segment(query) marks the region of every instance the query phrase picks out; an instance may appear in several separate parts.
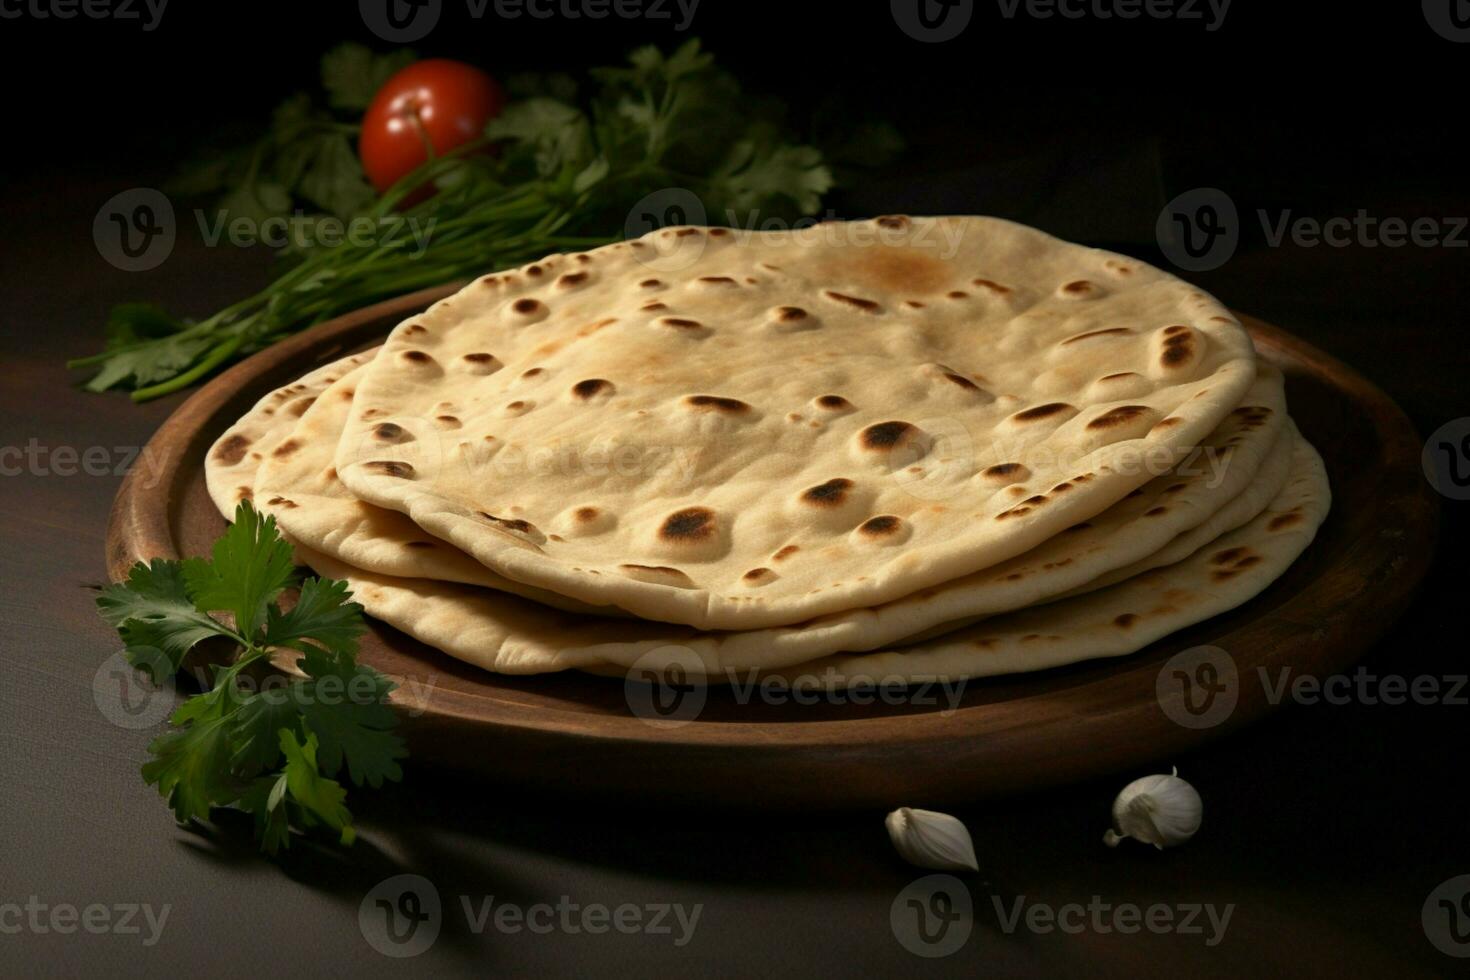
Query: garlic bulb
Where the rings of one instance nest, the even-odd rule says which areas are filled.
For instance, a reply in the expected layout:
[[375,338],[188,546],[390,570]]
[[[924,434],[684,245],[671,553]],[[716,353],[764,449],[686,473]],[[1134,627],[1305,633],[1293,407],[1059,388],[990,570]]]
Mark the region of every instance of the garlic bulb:
[[936,870],[963,870],[979,871],[971,836],[963,823],[951,815],[927,810],[902,807],[886,815],[885,824],[893,844],[904,859],[919,867]]
[[1112,809],[1114,828],[1105,832],[1104,841],[1108,846],[1116,846],[1121,839],[1130,838],[1152,844],[1159,849],[1184,843],[1196,833],[1202,821],[1202,801],[1197,791],[1186,781],[1177,777],[1177,766],[1169,776],[1161,774],[1140,778],[1127,785],[1117,796]]

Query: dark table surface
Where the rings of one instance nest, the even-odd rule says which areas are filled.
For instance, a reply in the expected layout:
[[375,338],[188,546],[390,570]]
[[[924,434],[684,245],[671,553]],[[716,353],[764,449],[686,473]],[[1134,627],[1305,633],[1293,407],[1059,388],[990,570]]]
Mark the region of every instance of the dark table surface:
[[[974,903],[973,933],[955,955],[923,961],[901,946],[889,922],[894,898],[923,872],[901,863],[886,840],[881,811],[822,816],[661,812],[618,797],[552,802],[414,761],[404,785],[356,802],[362,837],[349,853],[300,845],[276,863],[257,858],[243,827],[181,828],[137,773],[153,731],[114,726],[94,702],[94,676],[118,644],[94,612],[92,588],[104,579],[102,538],[119,471],[180,399],[139,406],[77,391],[61,361],[92,348],[111,302],[146,297],[195,313],[219,306],[261,282],[269,258],[260,250],[210,249],[186,235],[165,264],[144,275],[117,271],[91,245],[91,220],[104,199],[138,180],[80,181],[51,176],[10,188],[0,274],[0,421],[7,474],[0,478],[0,788],[0,975],[168,973],[205,965],[223,975],[378,975],[406,967],[426,973],[805,975],[814,974],[1147,975],[1169,969],[1222,977],[1303,970],[1375,975],[1452,973],[1462,966],[1427,940],[1420,910],[1439,883],[1470,871],[1463,793],[1467,705],[1298,705],[1176,762],[1206,800],[1205,827],[1189,845],[1169,852],[1101,845],[1112,796],[1134,772],[1027,798],[985,803],[958,812],[974,834],[982,871],[962,877]],[[1465,312],[1470,309],[1470,254],[1464,248],[1283,247],[1245,249],[1218,271],[1192,277],[1233,305],[1295,331],[1373,377],[1405,407],[1423,433],[1468,413]],[[1362,661],[1373,674],[1451,678],[1465,674],[1465,504],[1447,501],[1438,561],[1417,602]],[[474,911],[491,896],[497,904],[678,905],[701,916],[687,943],[673,935],[475,930]],[[1109,931],[1091,926],[1078,934],[1002,928],[1018,897],[1028,905],[1209,905],[1232,914],[1224,935]],[[443,903],[442,934],[414,960],[386,960],[365,939],[359,905],[379,881],[407,872],[429,878]],[[157,936],[140,910],[141,933],[60,932],[48,923],[51,909],[97,905],[168,910]],[[1412,217],[1429,206],[1365,193],[1361,205]],[[92,462],[72,474],[68,446]],[[9,447],[33,448],[21,463]]]

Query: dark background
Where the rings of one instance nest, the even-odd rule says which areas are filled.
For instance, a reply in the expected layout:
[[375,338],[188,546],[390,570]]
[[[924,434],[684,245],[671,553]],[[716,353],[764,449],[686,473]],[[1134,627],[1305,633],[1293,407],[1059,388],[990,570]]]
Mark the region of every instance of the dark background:
[[[875,973],[1138,975],[1185,969],[1204,975],[1332,969],[1360,974],[1451,973],[1460,964],[1431,948],[1418,924],[1422,900],[1441,880],[1470,871],[1462,795],[1467,707],[1297,707],[1178,763],[1207,799],[1206,831],[1178,852],[1106,851],[1097,842],[1120,778],[963,811],[981,853],[976,930],[964,952],[931,964],[902,951],[887,928],[888,903],[917,873],[892,856],[877,813],[807,816],[649,812],[622,798],[559,805],[415,763],[405,786],[356,805],[364,837],[346,857],[302,847],[277,865],[258,860],[238,827],[218,838],[178,828],[137,772],[149,735],[111,727],[92,705],[91,676],[114,645],[90,608],[114,477],[0,477],[0,901],[172,903],[163,941],[148,950],[121,936],[0,935],[0,975],[162,972],[205,966],[229,976],[453,971],[762,974]],[[615,63],[634,45],[697,36],[753,90],[785,99],[795,120],[831,119],[830,98],[843,97],[842,118],[893,120],[909,147],[889,171],[840,190],[828,202],[843,217],[898,211],[996,213],[1163,263],[1151,230],[1163,201],[1199,185],[1226,189],[1244,215],[1470,216],[1464,110],[1470,48],[1435,35],[1416,3],[1333,5],[1236,0],[1217,32],[1198,22],[1003,19],[986,3],[957,40],[921,45],[898,30],[886,3],[702,1],[686,35],[647,21],[471,21],[454,2],[418,51],[473,60],[496,74]],[[0,444],[140,445],[179,399],[144,406],[75,392],[60,361],[93,348],[112,302],[153,299],[183,313],[204,313],[262,284],[270,256],[181,240],[171,260],[150,273],[125,274],[104,263],[91,242],[92,215],[116,191],[158,184],[217,131],[263,119],[286,94],[314,85],[319,54],[340,39],[375,43],[353,5],[172,2],[152,33],[133,21],[0,19],[0,72],[5,84],[0,261]],[[1249,220],[1239,253],[1219,269],[1190,276],[1231,305],[1291,329],[1370,375],[1403,405],[1423,433],[1468,413],[1470,248],[1268,247]],[[704,902],[697,939],[682,951],[644,936],[473,936],[449,929],[430,955],[400,965],[376,956],[357,931],[357,903],[378,880],[404,870],[430,876],[444,896],[493,894],[515,902]],[[989,907],[989,893],[1042,901],[1237,902],[1226,942],[1206,950],[1200,937],[1002,934]],[[1418,602],[1364,661],[1377,673],[1463,675],[1464,504],[1448,502],[1436,568]]]

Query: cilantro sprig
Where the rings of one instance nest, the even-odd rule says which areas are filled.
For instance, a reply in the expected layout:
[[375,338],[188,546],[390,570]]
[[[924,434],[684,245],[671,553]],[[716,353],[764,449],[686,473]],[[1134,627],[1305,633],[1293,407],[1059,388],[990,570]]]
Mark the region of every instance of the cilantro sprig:
[[[596,247],[622,238],[632,208],[653,193],[677,187],[698,196],[708,224],[762,222],[814,214],[833,184],[832,170],[820,149],[793,140],[780,107],[751,98],[693,39],[667,55],[652,45],[637,49],[623,67],[593,70],[588,91],[563,75],[523,76],[506,80],[515,98],[478,139],[429,161],[380,196],[374,196],[351,149],[358,128],[348,115],[366,105],[378,84],[413,55],[376,55],[356,45],[334,49],[323,62],[324,100],[298,95],[278,109],[267,135],[242,151],[208,161],[175,190],[215,195],[228,218],[293,217],[282,273],[261,291],[195,322],[147,304],[122,304],[109,317],[105,350],[70,363],[95,372],[85,386],[94,392],[124,386],[138,402],[181,390],[236,359],[316,322],[407,292],[526,263],[554,251]],[[891,131],[845,148],[839,153],[875,165],[892,150]],[[314,233],[319,221],[362,221],[381,233],[338,241]],[[424,199],[418,192],[431,184],[436,192]]]
[[[171,715],[171,730],[152,742],[141,775],[165,797],[180,822],[208,819],[213,809],[228,807],[251,813],[261,847],[270,854],[289,846],[294,831],[330,830],[346,845],[356,836],[343,785],[336,777],[344,771],[352,785],[376,787],[403,777],[399,761],[407,756],[388,698],[395,685],[379,672],[356,661],[364,609],[353,600],[345,582],[316,578],[299,579],[290,545],[282,539],[273,520],[241,502],[232,525],[214,545],[211,557],[135,564],[126,581],[103,589],[97,600],[100,614],[120,633],[129,662],[160,682],[182,669],[186,656],[205,640],[223,638],[235,646],[228,665],[213,666],[209,689],[184,701]],[[294,664],[305,676],[274,684],[254,682],[253,675],[283,649],[301,654]],[[296,604],[283,611],[279,598],[291,586],[300,588]]]

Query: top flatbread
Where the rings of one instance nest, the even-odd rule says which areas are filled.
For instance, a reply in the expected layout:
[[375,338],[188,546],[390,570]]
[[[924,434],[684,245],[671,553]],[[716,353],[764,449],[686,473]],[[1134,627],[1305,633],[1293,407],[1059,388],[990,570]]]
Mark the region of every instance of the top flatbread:
[[361,380],[335,462],[343,483],[362,500],[399,511],[506,577],[596,604],[615,604],[643,617],[724,630],[774,625],[884,602],[1003,561],[1098,513],[1176,463],[1239,403],[1256,370],[1250,339],[1226,309],[1198,289],[1131,258],[1077,246],[996,218],[896,218],[819,225],[807,235],[682,228],[484,278],[396,328]]

